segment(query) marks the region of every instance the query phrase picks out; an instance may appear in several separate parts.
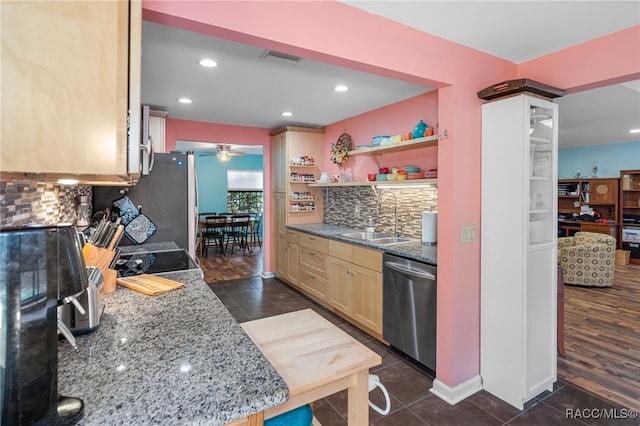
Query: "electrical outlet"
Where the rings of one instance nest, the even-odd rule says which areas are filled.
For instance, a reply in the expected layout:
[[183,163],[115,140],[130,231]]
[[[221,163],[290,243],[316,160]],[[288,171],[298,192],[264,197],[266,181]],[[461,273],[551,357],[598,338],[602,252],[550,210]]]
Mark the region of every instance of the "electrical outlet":
[[470,225],[466,226],[461,226],[460,231],[460,242],[463,243],[468,243],[475,242],[476,240],[476,227],[473,225]]

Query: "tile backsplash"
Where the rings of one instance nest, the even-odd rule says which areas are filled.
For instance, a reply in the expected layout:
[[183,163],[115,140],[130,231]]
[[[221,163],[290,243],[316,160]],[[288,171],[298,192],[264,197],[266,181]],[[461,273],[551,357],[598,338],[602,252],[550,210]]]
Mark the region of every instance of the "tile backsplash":
[[0,226],[18,226],[33,223],[44,224],[75,223],[77,214],[76,209],[78,195],[88,195],[90,201],[92,196],[91,186],[83,185],[64,185],[26,180],[15,180],[6,182],[0,182]]
[[384,232],[390,234],[394,233],[394,221],[395,199],[397,199],[398,219],[398,231],[401,236],[419,239],[422,237],[422,211],[437,211],[437,188],[433,187],[429,188],[396,188],[374,189],[368,186],[354,186],[350,187],[329,187],[324,193],[324,223],[343,226],[364,230],[366,229],[368,219],[372,217],[376,232]]

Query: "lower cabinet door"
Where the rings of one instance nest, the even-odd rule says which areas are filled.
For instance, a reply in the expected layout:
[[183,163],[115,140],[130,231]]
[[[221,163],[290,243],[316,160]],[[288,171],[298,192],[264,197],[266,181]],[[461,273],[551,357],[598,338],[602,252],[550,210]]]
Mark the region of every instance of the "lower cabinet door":
[[361,267],[356,267],[352,279],[353,294],[351,315],[356,320],[365,326],[382,335],[382,273],[373,271],[369,269]]
[[344,313],[350,315],[351,311],[352,283],[351,276],[353,273],[353,268],[351,264],[336,258],[331,257],[329,261],[329,276],[328,301],[331,306]]

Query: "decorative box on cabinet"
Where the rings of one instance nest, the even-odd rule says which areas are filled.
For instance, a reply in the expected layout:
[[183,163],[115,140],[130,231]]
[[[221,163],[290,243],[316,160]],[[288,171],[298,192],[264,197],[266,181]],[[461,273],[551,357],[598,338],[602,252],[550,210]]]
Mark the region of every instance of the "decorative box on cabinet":
[[[556,257],[557,213],[557,127],[558,105],[529,95],[519,95],[482,105],[482,136],[481,221],[482,225],[481,256],[481,364],[480,368],[484,389],[521,410],[527,401],[546,390],[551,391],[556,380],[556,339],[557,261]],[[495,212],[510,212],[506,216]]]
[[53,180],[63,177],[79,179],[83,183],[117,182],[127,184],[139,177],[139,151],[133,154],[138,161],[130,164],[128,156],[127,119],[128,110],[132,109],[132,145],[139,146],[140,115],[141,1],[81,2],[42,2],[2,2],[2,149],[0,153],[0,169],[5,177],[24,177],[36,180]]

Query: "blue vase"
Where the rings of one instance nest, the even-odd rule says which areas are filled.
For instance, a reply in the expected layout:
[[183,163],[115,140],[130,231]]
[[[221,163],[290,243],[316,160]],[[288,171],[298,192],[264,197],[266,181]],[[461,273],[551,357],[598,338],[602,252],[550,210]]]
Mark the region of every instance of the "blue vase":
[[420,138],[424,137],[425,132],[428,127],[428,125],[421,120],[420,121],[414,128],[412,132],[412,138],[417,139],[415,138]]

